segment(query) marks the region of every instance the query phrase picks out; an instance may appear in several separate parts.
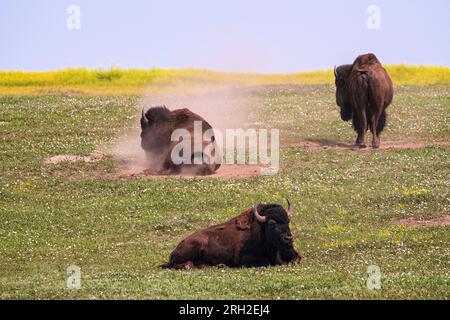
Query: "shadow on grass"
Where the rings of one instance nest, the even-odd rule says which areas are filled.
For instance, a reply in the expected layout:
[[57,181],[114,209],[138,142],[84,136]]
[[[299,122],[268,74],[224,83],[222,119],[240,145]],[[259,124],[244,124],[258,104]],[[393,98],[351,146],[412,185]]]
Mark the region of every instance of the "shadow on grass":
[[318,147],[325,148],[332,148],[349,149],[353,150],[354,149],[360,149],[355,145],[326,139],[309,138],[304,141],[314,144]]

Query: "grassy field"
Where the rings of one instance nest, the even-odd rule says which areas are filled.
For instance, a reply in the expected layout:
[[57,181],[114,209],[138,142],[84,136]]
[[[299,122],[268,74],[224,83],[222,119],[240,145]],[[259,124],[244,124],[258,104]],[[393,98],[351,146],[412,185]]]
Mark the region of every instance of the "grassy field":
[[[335,102],[333,84],[304,85],[253,86],[242,96],[252,108],[254,120],[281,130],[281,173],[275,176],[228,180],[208,179],[120,179],[116,177],[117,161],[111,155],[96,163],[66,163],[43,165],[45,157],[61,154],[87,155],[99,146],[111,144],[124,130],[138,126],[141,95],[57,95],[0,96],[0,298],[64,298],[224,299],[290,299],[337,298],[450,299],[450,231],[448,226],[410,227],[393,224],[396,219],[407,218],[430,219],[450,214],[450,154],[449,150],[450,84],[397,86],[387,128],[381,141],[400,145],[406,142],[422,143],[421,147],[358,151],[346,149],[296,147],[297,142],[308,141],[320,144],[352,143],[355,135],[349,124],[341,122]],[[283,203],[287,195],[296,207],[291,227],[295,235],[295,245],[303,258],[300,265],[249,269],[206,269],[191,271],[159,270],[158,265],[164,262],[178,242],[193,231],[229,219],[255,203]],[[78,290],[66,289],[66,268],[73,264],[82,268],[82,287]],[[366,285],[368,265],[379,265],[382,275],[382,290],[368,290]]]
[[[114,68],[109,70],[91,70],[79,68],[45,72],[0,71],[0,94],[20,95],[29,94],[37,95],[42,94],[101,94],[106,95],[142,94],[151,89],[153,93],[165,93],[173,91],[178,86],[182,86],[184,92],[188,91],[197,92],[207,91],[214,87],[227,85],[240,86],[244,85],[309,84],[329,84],[334,83],[333,70],[323,70],[285,74],[262,74],[218,72],[198,69],[153,69],[147,70]],[[392,65],[386,67],[394,82],[398,85],[412,84],[416,85],[437,84],[450,84],[450,67]]]

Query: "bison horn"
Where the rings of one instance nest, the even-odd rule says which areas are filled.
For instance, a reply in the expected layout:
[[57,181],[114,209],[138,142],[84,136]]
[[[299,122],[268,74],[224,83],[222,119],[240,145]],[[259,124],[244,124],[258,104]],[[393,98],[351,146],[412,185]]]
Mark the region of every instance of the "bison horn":
[[289,200],[290,199],[286,199],[288,204],[288,207],[287,212],[288,216],[291,216],[293,211],[292,206],[291,208],[291,204]]
[[337,76],[337,69],[335,65],[334,68],[334,75],[337,79],[338,74]]
[[263,216],[261,216],[258,212],[256,204],[254,207],[254,215],[257,221],[261,223],[265,223],[267,219],[267,217]]
[[144,107],[142,110],[141,121],[141,123],[146,124],[148,123],[148,120],[144,112]]

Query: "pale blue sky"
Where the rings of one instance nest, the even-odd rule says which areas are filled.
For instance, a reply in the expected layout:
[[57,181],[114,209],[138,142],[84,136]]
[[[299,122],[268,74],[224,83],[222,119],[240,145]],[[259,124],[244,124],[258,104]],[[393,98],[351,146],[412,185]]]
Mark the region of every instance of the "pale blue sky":
[[[330,68],[335,64],[350,63],[359,53],[374,52],[386,64],[406,63],[450,66],[450,0],[388,0],[300,1],[276,0],[171,1],[53,0],[0,0],[0,69],[45,70],[83,66],[92,68],[118,66],[125,68],[179,68],[192,67],[231,71],[284,72]],[[67,7],[73,4],[81,8],[81,30],[70,30],[66,27]],[[381,8],[381,30],[369,30],[366,25],[369,14],[365,11],[373,3]]]

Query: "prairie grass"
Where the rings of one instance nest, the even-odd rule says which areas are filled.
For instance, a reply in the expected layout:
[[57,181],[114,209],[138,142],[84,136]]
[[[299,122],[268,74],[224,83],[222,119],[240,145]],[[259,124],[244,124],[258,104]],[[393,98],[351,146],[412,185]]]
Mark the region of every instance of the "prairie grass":
[[[449,140],[450,85],[402,86],[397,87],[394,104],[389,108],[389,122],[381,141],[425,141],[427,145],[420,148],[359,151],[297,148],[289,143],[308,140],[351,143],[355,136],[350,124],[340,121],[332,84],[291,86],[257,86],[246,96],[253,112],[253,121],[280,129],[282,173],[274,176],[224,180],[200,178],[196,179],[148,179],[141,177],[126,179],[113,178],[119,164],[111,154],[96,163],[65,163],[46,165],[42,162],[46,157],[62,154],[87,155],[100,146],[113,142],[123,131],[139,127],[139,104],[142,96],[68,96],[62,95],[0,96],[0,299],[112,299],[116,298],[171,299],[449,299],[450,230],[448,226],[412,227],[395,225],[393,220],[413,217],[426,220],[450,214],[450,147],[437,143]],[[225,221],[256,203],[283,203],[288,196],[296,209],[291,224],[296,247],[304,259],[299,265],[249,269],[211,268],[189,271],[160,270],[157,265],[167,261],[169,254],[182,239],[196,230]],[[368,265],[379,265],[382,275],[381,290],[369,290],[366,285]],[[66,288],[67,267],[74,264],[81,268],[82,280],[79,291]]]

